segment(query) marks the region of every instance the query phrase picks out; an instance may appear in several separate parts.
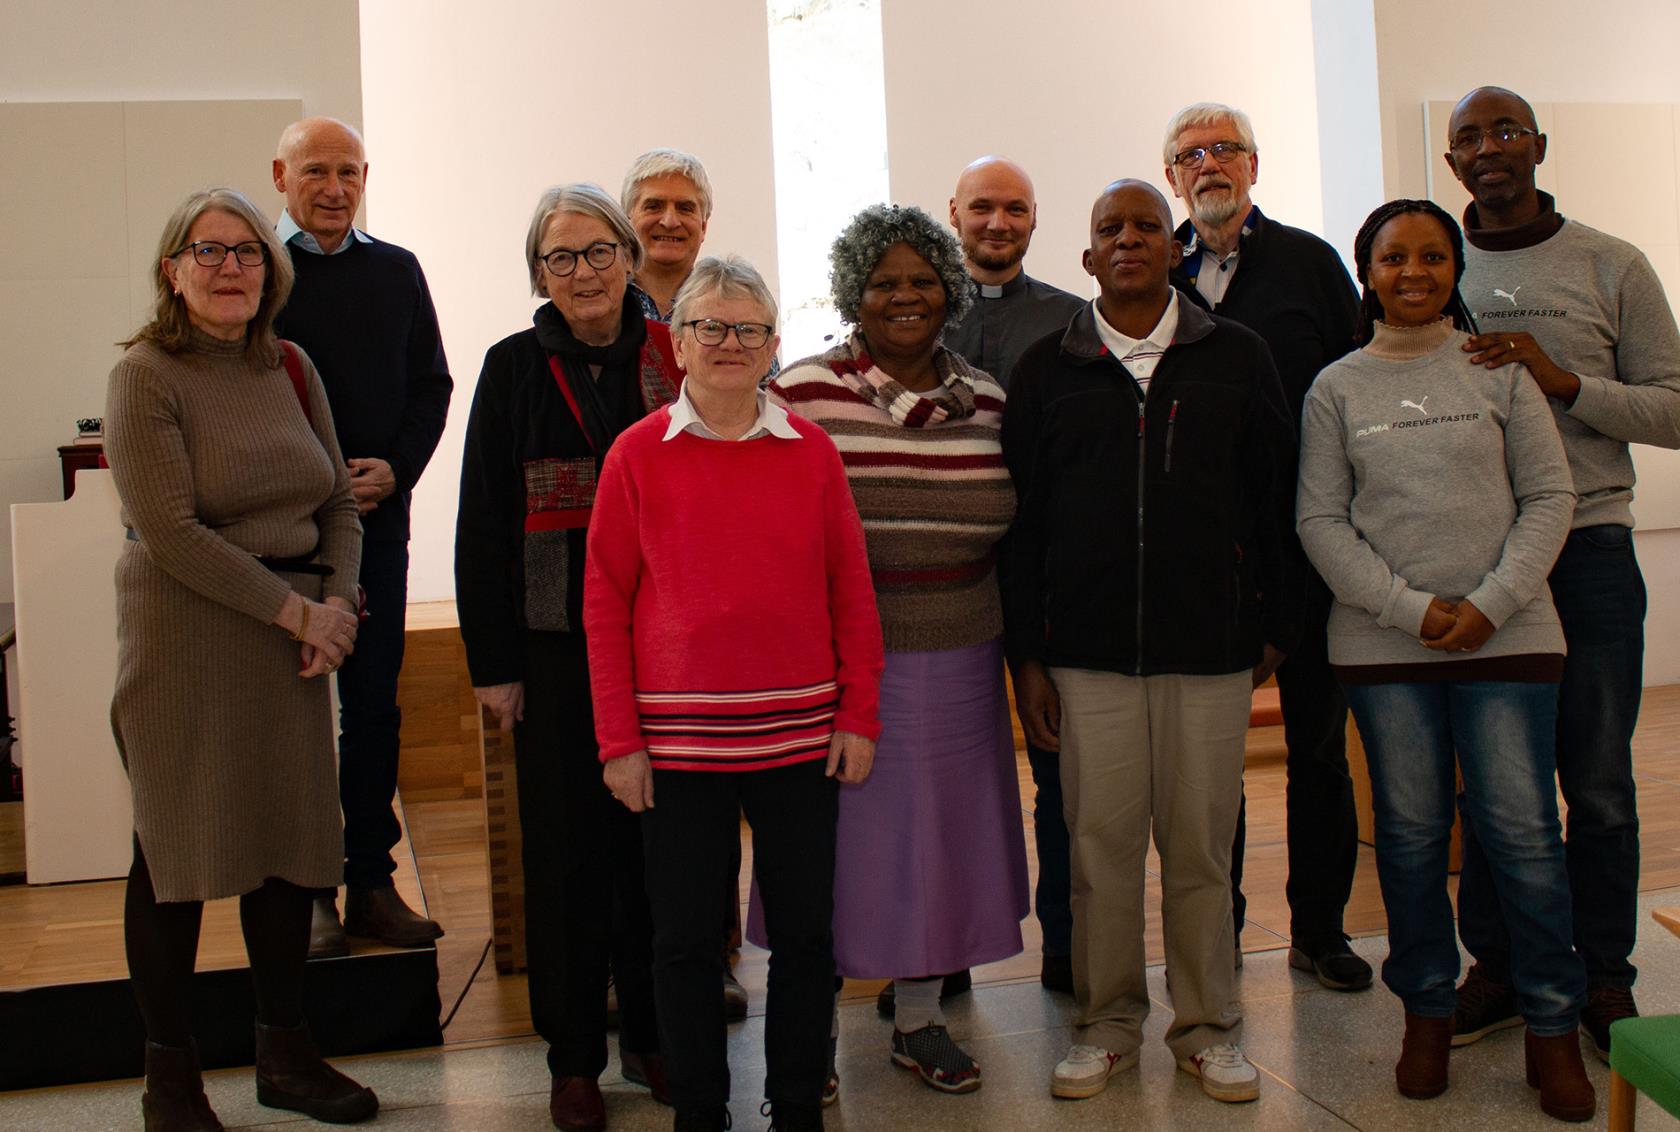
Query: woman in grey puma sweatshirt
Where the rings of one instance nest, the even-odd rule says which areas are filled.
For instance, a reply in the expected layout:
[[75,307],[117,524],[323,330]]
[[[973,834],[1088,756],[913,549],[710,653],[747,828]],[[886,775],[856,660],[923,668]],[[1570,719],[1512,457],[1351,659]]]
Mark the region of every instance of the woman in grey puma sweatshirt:
[[[1329,625],[1329,654],[1365,742],[1374,790],[1377,862],[1391,930],[1384,981],[1406,1006],[1406,1033],[1395,1077],[1403,1095],[1428,1098],[1445,1090],[1459,960],[1446,881],[1457,763],[1464,777],[1464,802],[1485,842],[1502,904],[1511,918],[1513,978],[1528,1027],[1528,1055],[1561,1076],[1557,1088],[1542,1086],[1542,1107],[1573,1112],[1594,1104],[1574,1036],[1584,995],[1584,969],[1572,946],[1570,902],[1553,782],[1556,693],[1565,645],[1545,580],[1568,532],[1575,498],[1564,452],[1544,397],[1522,366],[1480,369],[1460,349],[1472,324],[1456,288],[1463,271],[1462,239],[1455,221],[1428,201],[1395,201],[1377,210],[1360,230],[1355,256],[1362,285],[1362,347],[1322,371],[1304,407],[1297,516],[1302,545],[1337,597]],[[1573,1050],[1574,1071],[1548,1067]]]

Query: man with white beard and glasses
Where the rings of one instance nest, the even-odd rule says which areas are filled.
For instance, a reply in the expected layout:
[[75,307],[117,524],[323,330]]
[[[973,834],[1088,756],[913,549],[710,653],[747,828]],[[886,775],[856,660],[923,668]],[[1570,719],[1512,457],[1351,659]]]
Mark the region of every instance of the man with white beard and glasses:
[[[1249,327],[1267,341],[1281,380],[1292,420],[1299,422],[1305,394],[1320,370],[1352,349],[1359,301],[1345,265],[1324,239],[1266,217],[1249,197],[1259,174],[1258,150],[1249,118],[1241,110],[1218,103],[1197,103],[1175,113],[1164,133],[1165,173],[1175,195],[1184,200],[1190,217],[1174,234],[1185,245],[1181,264],[1172,271],[1173,284],[1196,304]],[[1342,916],[1352,887],[1357,851],[1357,825],[1345,745],[1347,706],[1328,664],[1326,630],[1332,599],[1328,588],[1303,560],[1307,594],[1301,640],[1277,673],[1287,748],[1287,897],[1291,912],[1291,967],[1311,973],[1327,988],[1352,992],[1370,987],[1372,968],[1349,949]],[[1237,965],[1246,903],[1241,889],[1246,820],[1240,810],[1231,869]]]

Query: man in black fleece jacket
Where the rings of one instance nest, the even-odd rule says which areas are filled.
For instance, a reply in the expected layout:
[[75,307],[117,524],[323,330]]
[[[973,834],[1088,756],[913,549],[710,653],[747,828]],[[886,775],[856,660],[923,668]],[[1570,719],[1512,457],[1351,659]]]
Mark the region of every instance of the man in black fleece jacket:
[[1202,311],[1172,289],[1167,277],[1180,256],[1165,198],[1145,182],[1120,180],[1096,201],[1085,265],[1102,291],[1065,329],[1035,342],[1017,366],[1003,422],[1003,451],[1018,492],[1018,513],[1000,557],[1007,651],[1026,738],[1046,750],[1058,750],[1072,845],[1073,977],[1079,1016],[1074,1046],[1052,1073],[1051,1092],[1064,1097],[1095,1096],[1114,1072],[1136,1063],[1148,1002],[1143,965],[1143,868],[1151,828],[1162,857],[1164,934],[1176,1016],[1166,1035],[1179,1065],[1219,1101],[1256,1099],[1259,1077],[1237,1047],[1241,1018],[1234,1008],[1229,849],[1235,829],[1251,689],[1275,668],[1298,635],[1300,564],[1292,527],[1295,433],[1268,350],[1255,333]]
[[411,494],[442,434],[452,388],[435,313],[424,275],[413,253],[370,237],[352,226],[368,170],[361,139],[355,129],[333,119],[311,117],[284,130],[273,165],[274,184],[288,202],[277,229],[292,258],[297,282],[275,325],[278,334],[299,344],[315,363],[322,377],[361,515],[365,536],[359,581],[366,593],[369,618],[358,635],[357,649],[340,670],[340,792],[345,824],[345,924],[340,925],[332,893],[317,899],[310,951],[312,958],[346,953],[345,931],[396,946],[420,946],[442,935],[441,926],[409,909],[393,888],[391,851],[401,834],[393,809],[402,719],[396,697],[404,646]]
[[[1268,343],[1294,420],[1299,425],[1304,397],[1320,370],[1352,349],[1359,301],[1347,270],[1334,250],[1320,237],[1267,218],[1250,200],[1250,189],[1258,177],[1258,152],[1249,118],[1241,110],[1218,103],[1199,103],[1180,110],[1167,126],[1163,143],[1167,179],[1191,216],[1176,232],[1185,249],[1183,261],[1173,272],[1173,283],[1194,302],[1255,331]],[[1291,966],[1313,973],[1328,988],[1353,992],[1371,986],[1372,967],[1349,949],[1342,922],[1357,862],[1357,822],[1346,750],[1347,706],[1328,663],[1326,629],[1332,601],[1328,587],[1306,564],[1306,601],[1301,640],[1277,673],[1287,748],[1287,897],[1291,912]],[[1241,808],[1231,862],[1235,927],[1240,939],[1247,904],[1241,890],[1246,821]]]

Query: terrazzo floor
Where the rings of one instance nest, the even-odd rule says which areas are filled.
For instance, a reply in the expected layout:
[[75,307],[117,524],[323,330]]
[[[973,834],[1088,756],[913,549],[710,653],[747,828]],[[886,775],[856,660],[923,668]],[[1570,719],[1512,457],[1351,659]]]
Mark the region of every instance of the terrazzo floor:
[[[1357,995],[1333,993],[1287,966],[1285,950],[1249,954],[1236,982],[1245,1018],[1244,1049],[1263,1075],[1260,1101],[1231,1107],[1205,1098],[1197,1082],[1179,1071],[1162,1041],[1170,1016],[1163,968],[1150,968],[1149,982],[1153,1005],[1139,1068],[1117,1075],[1105,1092],[1087,1101],[1057,1101],[1048,1094],[1048,1075],[1070,1041],[1071,999],[1046,993],[1034,982],[981,986],[946,1007],[953,1034],[983,1064],[985,1086],[969,1096],[939,1096],[890,1063],[886,1051],[891,1029],[867,1001],[842,1008],[840,1048],[841,1102],[825,1114],[828,1129],[852,1132],[903,1129],[917,1132],[1110,1129],[1416,1130],[1465,1129],[1477,1132],[1563,1127],[1539,1112],[1535,1094],[1523,1083],[1521,1030],[1507,1030],[1452,1055],[1452,1088],[1428,1102],[1405,1101],[1394,1090],[1392,1073],[1403,1016],[1398,1001],[1381,986]],[[548,1129],[545,1046],[530,1040],[504,1044],[345,1059],[340,1065],[380,1094],[383,1109],[369,1129],[483,1132]],[[0,1096],[0,1128],[9,1132],[138,1129],[140,1083],[131,1081]],[[1649,918],[1652,907],[1680,903],[1680,888],[1641,896],[1637,998],[1646,1013],[1680,1012],[1680,941]],[[762,1001],[754,1001],[754,1016],[729,1030],[730,1060],[735,1077],[734,1128],[757,1131],[765,1126],[755,1098],[764,1068]],[[208,1074],[210,1099],[228,1129],[298,1130],[323,1126],[257,1105],[248,1069]],[[671,1113],[619,1076],[616,1055],[602,1078],[612,1132],[660,1132],[671,1127]],[[1596,1128],[1606,1128],[1608,1069],[1589,1055],[1586,1060],[1600,1098]],[[1642,1131],[1680,1126],[1656,1105],[1642,1099],[1637,1118]],[[1356,940],[1353,947],[1376,966],[1387,951],[1384,936]]]

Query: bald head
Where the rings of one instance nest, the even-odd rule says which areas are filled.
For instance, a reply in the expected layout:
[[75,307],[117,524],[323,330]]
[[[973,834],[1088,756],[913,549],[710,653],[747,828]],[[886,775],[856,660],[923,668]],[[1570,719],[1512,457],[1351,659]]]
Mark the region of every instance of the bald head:
[[1495,86],[1482,86],[1474,89],[1461,98],[1454,108],[1449,129],[1455,129],[1461,115],[1473,115],[1479,108],[1494,104],[1506,116],[1531,129],[1538,129],[1537,120],[1531,105],[1521,96],[1506,88]]
[[275,188],[286,196],[287,212],[300,227],[314,236],[324,252],[334,251],[348,235],[364,190],[367,167],[363,143],[359,132],[344,122],[326,117],[311,117],[293,123],[282,132],[272,167]]
[[1522,224],[1539,215],[1541,208],[1536,181],[1536,167],[1544,161],[1548,139],[1540,133],[1532,106],[1516,93],[1501,87],[1486,86],[1472,90],[1457,102],[1449,121],[1445,159],[1454,174],[1475,199],[1480,226],[1504,227]]
[[975,160],[962,171],[949,204],[951,223],[958,233],[970,273],[979,283],[1001,285],[1017,276],[1036,225],[1036,204],[1032,182],[1023,167],[1006,158],[988,155]]
[[1112,207],[1116,199],[1125,194],[1138,194],[1152,201],[1157,209],[1162,223],[1170,232],[1173,226],[1170,207],[1164,195],[1152,184],[1144,180],[1127,178],[1114,181],[1107,185],[1093,206],[1092,221],[1094,231],[1099,216]]
[[1099,285],[1101,311],[1112,326],[1133,337],[1145,337],[1159,318],[1170,296],[1169,270],[1179,262],[1183,250],[1173,236],[1172,214],[1164,196],[1150,183],[1135,179],[1121,179],[1107,185],[1092,208],[1090,246],[1083,256],[1083,266]]

